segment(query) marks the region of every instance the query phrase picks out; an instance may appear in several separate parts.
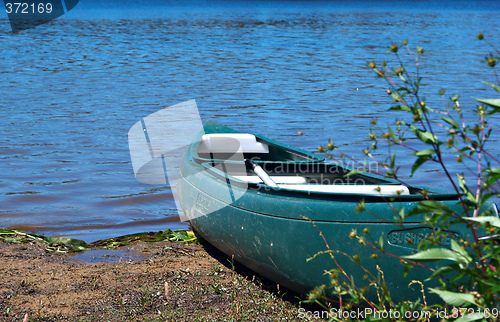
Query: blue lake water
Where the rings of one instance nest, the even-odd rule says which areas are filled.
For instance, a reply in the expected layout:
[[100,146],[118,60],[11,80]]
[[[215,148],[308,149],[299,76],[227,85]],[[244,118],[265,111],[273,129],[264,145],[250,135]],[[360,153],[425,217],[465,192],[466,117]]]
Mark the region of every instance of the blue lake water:
[[[496,81],[482,60],[492,49],[475,38],[483,30],[493,46],[500,44],[500,2],[490,1],[361,1],[193,2],[188,5],[175,2],[115,2],[99,3],[81,1],[71,12],[53,22],[12,35],[5,14],[0,13],[0,227],[10,227],[51,235],[75,237],[89,241],[142,231],[187,228],[189,224],[178,221],[174,202],[167,187],[144,185],[134,179],[126,135],[130,127],[142,118],[167,106],[195,98],[203,120],[212,119],[241,131],[262,134],[282,142],[312,151],[332,137],[346,154],[361,158],[371,119],[376,117],[382,125],[398,116],[387,111],[391,103],[385,92],[386,85],[367,68],[367,62],[393,59],[386,50],[392,43],[408,39],[412,48],[419,44],[426,49],[421,65],[425,97],[432,106],[443,106],[436,92],[442,88],[461,95],[461,105],[470,111],[475,105],[471,97],[491,97],[496,94],[480,81]],[[429,166],[407,182],[449,188],[445,176],[438,168]],[[494,133],[490,147],[493,155],[499,156],[498,135]],[[412,159],[402,154],[399,161],[407,168]],[[465,170],[452,164],[453,173]]]

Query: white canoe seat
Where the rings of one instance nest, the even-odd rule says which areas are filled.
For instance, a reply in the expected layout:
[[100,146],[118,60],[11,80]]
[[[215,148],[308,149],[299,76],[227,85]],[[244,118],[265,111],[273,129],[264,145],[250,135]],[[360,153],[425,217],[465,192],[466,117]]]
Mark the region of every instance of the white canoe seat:
[[[245,153],[269,153],[269,147],[268,145],[257,141],[257,139],[253,134],[228,133],[226,134],[206,134],[202,136],[197,151],[199,153],[234,153],[238,152]],[[239,142],[239,147],[234,145],[235,142]]]
[[279,184],[278,187],[292,190],[310,192],[317,192],[340,193],[356,194],[376,196],[385,196],[398,195],[398,190],[400,195],[410,195],[408,187],[401,185],[332,185],[310,184]]
[[[280,184],[280,183],[285,184],[304,184],[307,182],[306,178],[298,176],[271,176],[271,178],[275,183]],[[232,176],[235,178],[242,181],[250,183],[263,183],[263,181],[257,176]]]

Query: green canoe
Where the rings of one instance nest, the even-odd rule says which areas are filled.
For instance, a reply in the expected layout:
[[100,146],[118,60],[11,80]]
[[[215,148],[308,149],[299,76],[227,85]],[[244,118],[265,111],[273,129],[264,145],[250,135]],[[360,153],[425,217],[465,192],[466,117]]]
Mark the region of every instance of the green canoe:
[[[420,241],[433,230],[429,227],[422,225],[422,217],[414,216],[406,219],[404,225],[394,225],[395,210],[404,208],[408,211],[416,206],[416,202],[422,200],[422,187],[406,187],[395,181],[371,174],[360,174],[344,177],[350,170],[339,165],[325,163],[323,158],[308,152],[282,144],[258,135],[243,134],[209,120],[204,126],[204,132],[199,133],[184,155],[177,186],[180,204],[194,231],[223,252],[254,271],[285,287],[300,293],[305,293],[320,285],[331,283],[325,271],[340,267],[352,277],[360,287],[369,282],[362,279],[366,273],[361,270],[359,265],[345,255],[360,255],[360,263],[377,277],[377,264],[384,273],[386,283],[394,300],[414,300],[421,295],[420,284],[409,285],[413,279],[424,282],[430,272],[422,268],[413,268],[405,278],[399,259],[379,253],[377,260],[370,257],[375,252],[349,236],[354,229],[361,235],[366,228],[374,241],[382,240],[386,251],[397,256],[409,255],[415,252]],[[432,199],[442,201],[458,211],[458,194],[427,188]],[[470,231],[464,227],[460,230],[448,232],[449,238],[444,240],[443,246],[449,246],[451,239],[469,239]],[[255,163],[271,177],[271,184],[262,183],[266,178],[258,177]],[[327,249],[325,240],[335,253],[335,261],[327,254],[314,255]],[[355,209],[363,199],[367,210],[355,215]],[[366,294],[373,299],[377,295],[373,291]],[[498,214],[495,204],[488,204]]]

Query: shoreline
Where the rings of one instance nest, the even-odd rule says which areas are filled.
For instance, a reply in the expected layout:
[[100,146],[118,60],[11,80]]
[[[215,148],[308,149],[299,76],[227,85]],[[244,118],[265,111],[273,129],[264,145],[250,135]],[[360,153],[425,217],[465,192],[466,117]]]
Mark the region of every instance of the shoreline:
[[[84,252],[73,253],[52,251],[46,246],[55,247],[42,241],[31,239],[21,243],[14,243],[1,239],[0,244],[0,321],[22,321],[27,313],[30,321],[248,321],[297,321],[300,307],[298,295],[286,290],[281,290],[274,284],[237,263],[207,243],[183,243],[168,241],[155,241],[150,243],[140,241],[121,246],[116,250],[108,250],[89,261],[77,260]],[[90,252],[101,249],[93,246]]]

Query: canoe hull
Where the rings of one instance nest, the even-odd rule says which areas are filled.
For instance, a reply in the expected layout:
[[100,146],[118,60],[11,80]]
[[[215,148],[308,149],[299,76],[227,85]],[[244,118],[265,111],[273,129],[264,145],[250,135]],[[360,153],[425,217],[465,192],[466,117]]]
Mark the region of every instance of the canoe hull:
[[[360,255],[362,265],[377,277],[377,264],[383,270],[388,287],[394,300],[415,300],[420,294],[420,285],[416,284],[408,287],[412,280],[424,281],[429,275],[429,271],[422,268],[416,268],[403,278],[403,269],[398,260],[388,255],[379,254],[376,260],[370,257],[374,251],[348,236],[355,229],[361,235],[366,227],[373,239],[377,241],[381,235],[385,242],[384,249],[389,253],[399,256],[409,255],[416,250],[420,237],[431,231],[417,222],[405,224],[404,229],[392,223],[384,223],[372,221],[357,222],[355,215],[351,215],[351,221],[312,221],[268,215],[234,206],[223,202],[214,197],[213,193],[201,190],[182,177],[178,184],[181,206],[189,218],[193,229],[210,243],[227,255],[251,269],[277,283],[299,293],[305,293],[322,284],[329,285],[331,279],[325,274],[325,270],[337,269],[341,268],[351,276],[355,277],[357,284],[361,287],[369,283],[361,279],[365,274],[356,263],[343,254]],[[325,239],[333,251],[336,262],[327,254],[321,254],[310,260],[314,255],[327,249]],[[454,239],[466,238],[467,230],[452,233]],[[341,216],[344,212],[343,205],[339,204],[337,214],[330,213],[330,217]],[[307,208],[306,204],[300,205],[300,200],[295,200],[295,207]],[[375,300],[376,294],[372,292],[367,295]],[[326,239],[321,238],[320,231]]]

